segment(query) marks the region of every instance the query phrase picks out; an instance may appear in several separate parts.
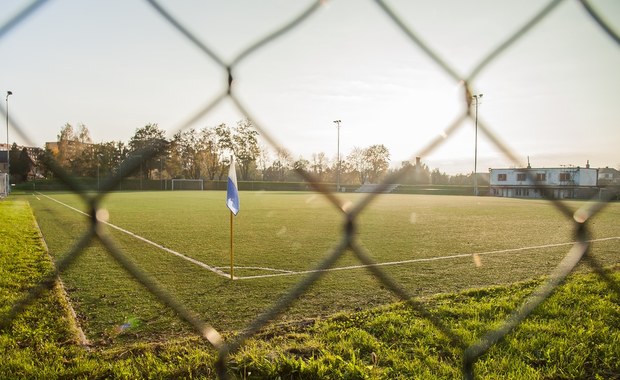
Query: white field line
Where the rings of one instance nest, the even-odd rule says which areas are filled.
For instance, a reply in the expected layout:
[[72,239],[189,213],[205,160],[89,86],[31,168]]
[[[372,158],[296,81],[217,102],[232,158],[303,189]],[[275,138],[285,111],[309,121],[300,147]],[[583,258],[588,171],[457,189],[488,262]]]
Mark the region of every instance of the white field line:
[[[298,275],[308,274],[320,272],[327,272],[360,269],[370,267],[391,266],[396,265],[454,259],[472,257],[484,255],[499,254],[522,251],[556,247],[573,245],[577,242],[569,242],[526,247],[507,249],[475,253],[459,254],[426,258],[413,259],[407,260],[379,263],[358,265],[342,267],[331,268],[319,270],[291,271],[287,273],[280,273],[239,277],[235,279],[241,280],[274,277]],[[612,237],[589,240],[587,242],[596,242],[612,240],[620,240],[620,236]],[[261,269],[275,271],[281,270],[266,268],[252,268],[253,269]]]
[[[219,275],[225,277],[230,278],[230,274],[224,272],[215,267],[210,266],[202,262],[165,247],[147,239],[141,236],[105,221],[99,221],[103,223],[108,226],[142,241],[155,247],[177,256],[201,267]],[[37,193],[43,196],[72,210],[84,215],[90,218],[90,215],[82,211],[44,194]],[[236,280],[236,277],[232,278]]]
[[[235,269],[239,269],[258,270],[276,272],[281,272],[285,274],[298,274],[299,272],[288,270],[273,268],[266,267],[246,266],[235,266]],[[215,268],[222,269],[229,269],[229,267],[217,267]],[[235,277],[236,279],[240,279],[242,277]],[[246,278],[248,277],[244,277],[242,278]],[[252,276],[249,277],[252,278]]]

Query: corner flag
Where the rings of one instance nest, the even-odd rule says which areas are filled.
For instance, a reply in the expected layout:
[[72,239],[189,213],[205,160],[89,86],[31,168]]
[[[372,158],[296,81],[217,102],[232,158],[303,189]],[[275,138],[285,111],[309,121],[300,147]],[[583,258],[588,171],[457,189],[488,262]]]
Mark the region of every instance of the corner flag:
[[235,165],[233,156],[231,156],[231,162],[229,170],[228,178],[227,191],[227,196],[226,203],[231,212],[235,215],[239,212],[240,206],[236,174]]

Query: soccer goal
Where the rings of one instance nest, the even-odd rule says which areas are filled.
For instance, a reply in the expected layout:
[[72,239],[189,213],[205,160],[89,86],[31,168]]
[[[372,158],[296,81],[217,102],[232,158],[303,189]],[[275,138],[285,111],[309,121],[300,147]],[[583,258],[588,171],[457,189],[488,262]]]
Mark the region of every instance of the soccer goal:
[[171,179],[171,190],[204,190],[204,179]]

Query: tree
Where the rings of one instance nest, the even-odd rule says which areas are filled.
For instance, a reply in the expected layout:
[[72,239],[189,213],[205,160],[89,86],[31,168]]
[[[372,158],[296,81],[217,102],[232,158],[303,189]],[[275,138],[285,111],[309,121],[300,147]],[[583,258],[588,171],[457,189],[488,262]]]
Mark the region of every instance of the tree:
[[450,176],[445,173],[441,173],[439,169],[435,168],[430,174],[431,182],[433,184],[438,184],[445,185],[449,183]]
[[464,174],[460,173],[450,177],[450,179],[449,184],[454,185],[472,185],[473,183],[473,177],[470,172],[470,174]]
[[173,162],[175,159],[181,171],[180,174],[185,178],[197,179],[201,177],[200,164],[200,158],[198,152],[198,140],[196,130],[192,128],[191,130],[176,133],[173,137],[171,145],[171,150],[173,153]]
[[400,170],[399,174],[401,179],[400,183],[413,184],[431,184],[431,173],[427,165],[420,162],[419,158],[416,159],[416,164],[412,165],[409,161],[404,161]]
[[55,155],[55,157],[59,165],[70,170],[71,174],[78,176],[92,175],[94,166],[92,141],[89,130],[84,124],[80,123],[75,129],[70,123],[66,123],[61,129],[59,134],[57,144],[58,150]]
[[226,124],[222,123],[214,128],[214,130],[216,141],[217,152],[219,156],[220,160],[219,161],[220,165],[219,166],[218,178],[220,181],[225,174],[226,167],[227,169],[230,164],[229,157],[233,154],[234,150],[233,142],[232,133],[231,129]]
[[67,122],[61,129],[59,134],[57,136],[57,147],[58,149],[55,155],[56,160],[61,167],[70,167],[70,160],[72,160],[75,155],[75,153],[73,148],[75,144],[75,134],[72,125]]
[[293,169],[297,171],[304,170],[302,171],[307,171],[310,165],[310,162],[306,159],[301,156],[294,162],[293,163]]
[[27,175],[30,170],[30,166],[31,162],[28,156],[26,148],[20,150],[16,143],[13,143],[9,152],[9,160],[10,166],[9,170],[10,178],[11,182],[15,183],[19,183],[24,181],[27,177]]
[[354,147],[350,154],[346,157],[346,163],[349,168],[350,174],[356,174],[359,181],[362,184],[366,182],[368,178],[369,165],[365,157],[365,150],[358,147]]
[[374,183],[378,182],[387,170],[389,166],[389,162],[390,154],[388,149],[385,145],[381,144],[376,144],[378,145],[373,145],[365,149],[363,153],[363,156],[368,165],[368,178],[370,182]]
[[238,161],[241,176],[243,180],[249,180],[251,169],[256,168],[256,160],[260,153],[260,149],[258,145],[258,131],[255,129],[252,121],[246,118],[238,122],[232,134],[232,145],[234,153]]
[[197,141],[197,148],[196,148],[201,170],[206,175],[208,179],[213,180],[218,173],[221,172],[221,167],[219,151],[217,145],[217,137],[214,128],[204,128],[198,132]]
[[260,148],[260,152],[258,157],[257,160],[257,166],[258,170],[262,173],[262,175],[261,179],[264,180],[265,179],[265,175],[267,168],[268,163],[270,159],[270,154],[269,149],[267,146],[263,145]]
[[319,181],[323,181],[326,172],[329,165],[329,163],[326,155],[324,152],[312,153],[312,161],[310,165],[310,168]]
[[49,157],[52,157],[50,150],[38,149],[35,161],[36,163],[35,170],[35,174],[47,178],[50,174],[50,169],[48,165],[48,161]]
[[139,156],[142,162],[141,168],[146,178],[151,178],[152,171],[160,168],[161,159],[168,156],[169,143],[165,138],[165,132],[159,128],[157,124],[152,123],[140,128],[136,129],[134,136],[132,136],[129,142],[129,149],[132,156]]
[[128,153],[128,149],[124,142],[118,141],[117,142],[112,141],[108,142],[105,142],[94,144],[93,155],[93,163],[95,166],[95,172],[98,177],[103,177],[110,176],[118,170],[120,164],[126,157]]
[[276,180],[281,181],[285,181],[287,176],[287,172],[291,169],[291,162],[292,160],[289,152],[285,149],[277,148],[276,151],[276,159],[272,165],[274,171],[277,175]]

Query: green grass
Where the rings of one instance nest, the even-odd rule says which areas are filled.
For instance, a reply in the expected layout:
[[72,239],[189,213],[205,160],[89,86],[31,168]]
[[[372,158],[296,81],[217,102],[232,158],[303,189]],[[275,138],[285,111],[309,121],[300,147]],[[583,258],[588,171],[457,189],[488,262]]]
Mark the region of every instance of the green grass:
[[[438,378],[460,378],[463,349],[453,345],[440,331],[405,304],[401,303],[353,314],[345,313],[315,323],[308,327],[264,332],[263,337],[249,342],[237,359],[237,366],[241,372],[260,378],[297,378],[310,379],[333,378],[417,379]],[[620,378],[620,363],[617,359],[620,352],[620,297],[594,276],[581,274],[574,276],[563,286],[538,310],[503,341],[494,347],[475,364],[476,375],[482,379]],[[421,301],[428,311],[471,344],[489,328],[501,322],[519,305],[519,299],[529,294],[541,281],[528,281],[505,287],[496,287],[426,298]],[[620,275],[616,271],[615,281],[620,280]]]
[[[376,308],[363,305],[363,311],[352,313],[346,312],[327,317],[274,325],[249,341],[240,352],[230,358],[229,367],[236,378],[371,378],[375,379],[410,378],[459,378],[463,347],[452,345],[440,331],[406,304],[398,303]],[[149,322],[141,321],[128,329],[112,331],[108,339],[115,340],[115,345],[99,344],[89,351],[78,346],[61,288],[53,287],[0,332],[0,374],[6,378],[214,378],[213,365],[216,355],[205,342],[193,337],[173,339],[175,332],[165,327],[162,342],[148,342],[154,335],[140,328]],[[580,273],[574,275],[538,310],[476,364],[476,373],[483,379],[530,378],[619,378],[620,364],[620,296],[596,275]],[[29,209],[23,201],[5,201],[0,204],[0,217],[4,220],[0,250],[2,280],[0,284],[1,316],[51,269],[50,262],[40,241]],[[418,298],[425,308],[470,344],[490,328],[501,322],[542,281],[537,279],[506,286],[489,286],[473,290]],[[89,260],[98,261],[100,266],[95,273],[82,270],[103,287],[109,281],[126,285],[131,282],[97,255],[98,247],[85,251],[76,267],[86,264]],[[100,304],[121,305],[124,297],[133,298],[134,304],[147,308],[156,301],[139,302],[146,294],[138,285],[129,293],[117,291],[99,298]],[[611,275],[617,284],[620,277],[617,265]],[[74,296],[84,293],[84,288],[73,289]],[[227,287],[244,281],[226,282]],[[93,322],[86,319],[87,332]],[[170,315],[159,318],[177,320]],[[136,321],[127,316],[124,322]]]
[[[573,225],[548,202],[512,199],[438,196],[388,195],[379,197],[361,215],[358,222],[358,239],[377,262],[387,262],[571,242]],[[266,267],[297,271],[313,269],[339,241],[344,220],[338,210],[321,196],[309,193],[241,192],[242,209],[235,221],[235,274],[239,276],[272,273],[247,269],[242,267]],[[121,268],[96,241],[63,276],[70,298],[91,342],[102,345],[131,341],[156,341],[192,334],[191,329],[146,291]],[[224,203],[224,192],[145,192],[108,194],[103,205],[109,211],[111,223],[198,260],[229,270],[229,215]],[[245,327],[305,276],[301,275],[231,281],[127,235],[107,229],[122,251],[172,294],[220,331],[235,331]],[[471,257],[387,266],[381,268],[415,297],[485,286],[513,283],[549,273],[570,247],[561,246],[481,256],[482,266],[476,267]],[[389,304],[398,299],[364,268],[327,273],[292,305],[276,322],[317,317]],[[61,258],[88,227],[88,218],[43,196],[28,196],[53,257]],[[592,221],[594,238],[617,235],[620,205],[612,204]],[[617,241],[596,243],[594,253],[607,263],[617,263]],[[49,194],[54,198],[78,208],[85,208],[78,197],[70,194]],[[361,264],[352,252],[346,252],[335,265],[340,267]],[[129,320],[135,321],[130,329],[119,335],[118,328]],[[347,194],[351,202],[358,202],[361,195]],[[575,209],[583,203],[575,202],[570,205]]]
[[[56,284],[52,289],[46,292],[29,307],[20,313],[11,324],[3,328],[0,338],[1,377],[6,378],[54,377],[55,373],[82,352],[76,345],[78,338],[68,312],[67,305],[62,296],[61,288]],[[52,266],[38,234],[30,208],[23,202],[5,201],[0,204],[0,217],[3,221],[0,232],[0,315],[4,318],[16,302],[25,297],[29,290],[50,273]],[[88,368],[88,361],[81,361],[79,367]],[[39,361],[46,363],[40,367]]]

